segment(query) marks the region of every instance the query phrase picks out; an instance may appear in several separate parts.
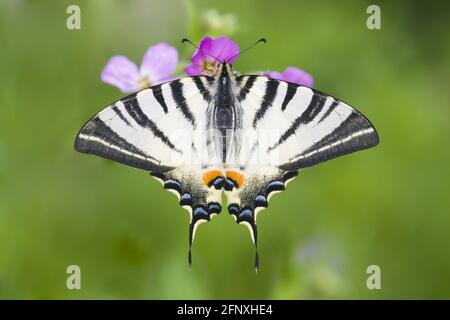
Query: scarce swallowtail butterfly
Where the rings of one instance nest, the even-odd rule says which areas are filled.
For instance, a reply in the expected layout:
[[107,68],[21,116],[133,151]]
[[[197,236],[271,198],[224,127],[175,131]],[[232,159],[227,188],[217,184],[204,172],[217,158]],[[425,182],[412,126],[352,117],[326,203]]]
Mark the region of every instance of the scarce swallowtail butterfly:
[[222,210],[222,192],[226,194],[228,211],[238,223],[248,226],[256,250],[255,267],[258,268],[257,237],[256,217],[259,211],[267,207],[272,194],[285,190],[287,183],[297,176],[299,170],[350,153],[377,145],[379,140],[376,130],[368,119],[358,111],[342,101],[314,89],[257,75],[236,75],[228,62],[222,62],[214,76],[196,76],[183,78],[151,87],[130,95],[113,103],[102,110],[85,124],[76,137],[75,149],[80,152],[96,155],[147,171],[167,189],[178,195],[180,205],[190,213],[189,238],[189,266],[192,262],[191,255],[192,242],[198,225],[208,221]]

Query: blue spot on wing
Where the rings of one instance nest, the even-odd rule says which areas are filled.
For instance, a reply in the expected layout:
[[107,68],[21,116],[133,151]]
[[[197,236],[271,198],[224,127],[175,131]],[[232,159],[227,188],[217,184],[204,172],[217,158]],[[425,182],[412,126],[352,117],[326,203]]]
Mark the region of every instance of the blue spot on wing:
[[192,196],[190,194],[186,193],[184,193],[181,197],[179,202],[181,206],[190,205],[192,205]]

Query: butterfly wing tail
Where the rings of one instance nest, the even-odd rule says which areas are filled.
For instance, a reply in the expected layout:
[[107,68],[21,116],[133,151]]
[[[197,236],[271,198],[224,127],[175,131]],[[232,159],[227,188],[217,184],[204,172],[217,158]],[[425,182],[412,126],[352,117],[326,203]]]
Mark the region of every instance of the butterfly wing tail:
[[259,267],[259,260],[257,238],[258,238],[256,221],[257,215],[260,211],[268,207],[270,198],[276,193],[284,191],[288,183],[297,176],[298,171],[286,171],[278,169],[273,169],[271,174],[259,174],[257,173],[245,175],[245,182],[240,186],[226,192],[229,204],[228,209],[229,213],[235,218],[236,223],[245,225],[249,230],[255,249],[255,270],[258,271]]
[[192,246],[197,228],[201,224],[210,221],[215,215],[220,213],[222,208],[220,203],[221,201],[221,190],[217,190],[204,185],[201,179],[201,175],[191,168],[186,168],[181,167],[165,173],[150,173],[153,177],[160,181],[165,189],[173,193],[178,197],[180,206],[187,210],[190,216],[189,231],[189,247],[188,260],[189,268],[192,264]]

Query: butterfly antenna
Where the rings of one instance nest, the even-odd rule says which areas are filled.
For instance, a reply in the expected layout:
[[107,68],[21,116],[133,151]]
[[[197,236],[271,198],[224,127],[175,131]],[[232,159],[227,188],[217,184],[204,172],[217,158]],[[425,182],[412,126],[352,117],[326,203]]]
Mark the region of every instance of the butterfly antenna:
[[222,61],[215,56],[209,53],[202,50],[190,40],[186,38],[184,38],[180,41],[183,43],[189,43],[191,45],[203,54],[211,57],[217,61],[218,63],[222,63]]
[[255,46],[259,44],[260,43],[267,43],[267,40],[264,38],[262,38],[260,39],[245,49],[241,51],[235,55],[231,57],[231,58],[227,60],[230,61],[236,58],[245,52],[251,49]]

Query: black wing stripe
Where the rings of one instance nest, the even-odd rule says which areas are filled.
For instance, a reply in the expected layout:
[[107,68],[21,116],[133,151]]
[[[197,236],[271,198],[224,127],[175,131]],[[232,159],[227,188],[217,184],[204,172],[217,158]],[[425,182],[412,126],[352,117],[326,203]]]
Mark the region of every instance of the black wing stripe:
[[333,101],[331,105],[330,106],[322,116],[318,122],[319,123],[320,123],[326,119],[334,110],[339,104],[339,103],[340,102],[333,98]]
[[211,96],[210,92],[205,86],[203,82],[201,77],[193,77],[192,79],[200,92],[202,94],[203,98],[206,102],[209,102],[211,100]]
[[279,85],[279,81],[271,79],[267,81],[265,93],[261,103],[260,107],[255,114],[253,121],[253,127],[256,128],[256,126],[259,120],[263,118],[268,109],[271,107],[274,100],[276,96],[278,87]]
[[240,83],[240,81],[245,78],[246,78],[246,81],[244,85],[241,89],[238,95],[238,101],[243,101],[246,97],[250,90],[253,86],[257,78],[257,76],[255,75],[251,75],[249,76],[238,78]]
[[75,144],[75,149],[80,152],[97,155],[128,165],[141,169],[154,172],[164,172],[173,169],[173,168],[162,165],[160,165],[161,161],[144,153],[144,152],[120,136],[115,132],[98,117],[97,116],[85,125],[77,137]]
[[297,90],[298,86],[290,83],[287,84],[287,89],[285,97],[282,104],[282,108],[280,108],[284,111],[289,103],[295,95]]
[[151,88],[154,98],[155,98],[162,108],[164,112],[165,113],[169,112],[162,92],[161,85],[159,85]]
[[284,170],[296,170],[314,165],[334,158],[343,155],[375,146],[379,143],[379,138],[376,131],[368,120],[364,116],[355,111],[332,132],[306,150],[291,158],[292,160],[299,159],[295,161],[281,165],[280,168]]
[[183,83],[179,80],[174,80],[176,81],[172,81],[169,85],[172,91],[172,95],[175,102],[182,113],[187,120],[192,124],[195,129],[196,125],[196,122],[194,117],[187,105],[186,100],[183,93]]
[[[99,117],[96,117],[87,124],[83,128],[80,133],[84,138],[77,137],[76,144],[75,148],[79,151],[89,153],[96,153],[100,151],[100,153],[108,153],[109,150],[98,150],[104,147],[99,147],[95,143],[91,143],[95,140],[91,140],[91,137],[97,138],[106,143],[113,143],[120,148],[137,155],[143,157],[147,156],[135,146],[120,136],[102,121]],[[88,144],[87,141],[92,141]]]
[[113,111],[118,115],[121,120],[125,122],[128,126],[131,126],[130,122],[126,119],[119,109],[116,105],[113,105],[112,108]]
[[309,123],[320,113],[324,106],[327,98],[324,95],[314,94],[308,106],[304,112],[298,117],[294,121],[290,127],[283,133],[279,139],[273,146],[269,147],[268,152],[280,145],[296,132],[300,125]]
[[305,124],[311,122],[322,110],[324,106],[327,99],[327,97],[319,94],[314,94],[307,108],[298,119],[300,125],[301,124]]
[[144,114],[135,95],[130,96],[126,98],[128,99],[121,101],[124,103],[125,109],[131,117],[135,120],[137,124],[144,128],[149,128],[155,137],[159,138],[163,143],[173,150],[181,154],[183,152],[176,148],[166,135],[159,129],[157,125]]

